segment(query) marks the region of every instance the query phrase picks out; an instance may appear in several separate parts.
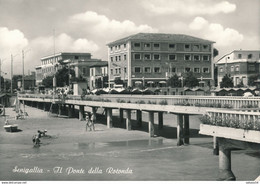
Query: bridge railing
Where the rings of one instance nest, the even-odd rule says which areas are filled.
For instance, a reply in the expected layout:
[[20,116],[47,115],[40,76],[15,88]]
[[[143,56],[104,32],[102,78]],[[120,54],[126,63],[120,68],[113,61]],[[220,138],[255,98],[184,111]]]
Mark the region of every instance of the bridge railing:
[[211,110],[207,110],[206,114],[202,117],[201,118],[202,123],[205,124],[226,127],[236,128],[248,130],[255,130],[260,131],[260,112],[250,111],[245,112],[245,111],[224,110],[217,109],[213,109]]
[[[82,100],[91,100],[96,101],[109,100],[112,102],[140,103],[153,104],[158,104],[163,103],[169,105],[189,106],[206,107],[237,109],[244,108],[260,108],[260,97],[249,97],[227,96],[189,96],[185,95],[181,96],[169,95],[166,96],[162,95],[121,95],[117,94],[111,95],[87,95],[84,97],[74,95],[70,95],[66,96],[67,99]],[[53,95],[33,94],[19,94],[18,96],[22,97],[33,98],[53,98]],[[54,98],[58,98],[57,94]]]

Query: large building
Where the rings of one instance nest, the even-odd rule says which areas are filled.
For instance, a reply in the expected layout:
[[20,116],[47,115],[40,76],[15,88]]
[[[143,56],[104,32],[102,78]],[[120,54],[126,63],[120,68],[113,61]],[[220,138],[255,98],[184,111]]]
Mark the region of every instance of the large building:
[[91,91],[92,90],[96,88],[103,88],[107,87],[108,71],[108,63],[106,62],[99,62],[90,66],[90,83],[89,87]]
[[115,41],[108,44],[108,59],[109,63],[108,68],[110,86],[113,86],[116,78],[119,78],[124,81],[125,85],[133,87],[141,83],[146,86],[153,85],[154,87],[159,86],[159,84],[165,83],[168,78],[176,74],[182,78],[185,76],[185,73],[192,71],[197,78],[208,83],[208,82],[213,80],[213,42],[211,41],[186,35],[177,34],[143,33],[139,33]]
[[75,77],[81,79],[87,79],[85,80],[89,82],[90,72],[90,66],[99,62],[103,63],[105,62],[98,59],[92,59],[90,53],[75,53],[61,52],[54,55],[55,54],[41,58],[41,65],[36,67],[36,83],[40,85],[42,81],[45,77],[54,75],[55,72],[63,66],[60,64],[64,64],[69,65],[70,69],[75,71]]
[[220,82],[221,82],[223,77],[226,75],[230,76],[233,80],[234,86],[241,84],[245,85],[243,86],[248,86],[248,80],[250,76],[253,76],[259,74],[260,70],[260,51],[246,50],[235,50],[230,53],[225,55],[221,58],[220,58],[216,64],[218,68],[218,86],[220,86]]

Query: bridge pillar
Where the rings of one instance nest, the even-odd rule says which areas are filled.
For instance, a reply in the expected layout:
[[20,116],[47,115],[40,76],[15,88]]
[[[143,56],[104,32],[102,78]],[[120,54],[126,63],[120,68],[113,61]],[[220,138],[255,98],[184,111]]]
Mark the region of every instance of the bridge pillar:
[[72,110],[72,105],[70,104],[68,104],[68,117],[71,118],[73,117]]
[[96,115],[97,108],[96,107],[92,107],[92,112],[93,120],[93,124],[97,123],[96,122],[97,113]]
[[149,114],[149,120],[148,118],[149,126],[149,131],[150,137],[153,137],[154,135],[154,112],[150,111]]
[[137,110],[136,113],[136,117],[137,115],[136,120],[137,118],[137,123],[138,127],[142,127],[142,111],[141,110]]
[[189,128],[189,116],[190,115],[186,114],[184,116],[184,142],[185,144],[189,144],[190,131]]
[[43,102],[43,110],[46,111],[47,107],[46,108],[47,105],[48,104]]
[[158,112],[158,128],[161,129],[163,128],[163,112]]
[[219,155],[219,148],[218,139],[215,135],[213,138],[213,155]]
[[106,108],[107,124],[107,128],[112,128],[112,109],[110,108]]
[[231,149],[226,149],[224,145],[220,145],[219,150],[219,167],[218,180],[222,180],[221,181],[225,180],[232,181],[236,180],[236,178],[233,173],[231,169]]
[[62,105],[60,104],[58,104],[58,116],[61,116],[62,114]]
[[132,125],[131,124],[131,110],[127,109],[126,112],[126,128],[127,130],[131,130]]
[[40,109],[40,102],[36,102],[36,105],[37,109]]
[[183,114],[177,114],[177,146],[179,146],[183,145]]
[[120,123],[124,123],[124,110],[123,109],[119,109],[119,115]]
[[79,105],[79,120],[82,121],[84,120],[84,112],[85,114],[84,109],[84,105]]

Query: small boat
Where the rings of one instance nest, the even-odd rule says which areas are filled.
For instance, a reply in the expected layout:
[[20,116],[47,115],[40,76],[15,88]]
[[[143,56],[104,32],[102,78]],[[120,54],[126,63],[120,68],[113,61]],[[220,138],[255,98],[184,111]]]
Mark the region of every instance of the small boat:
[[18,130],[18,125],[14,124],[15,125],[4,125],[4,130],[5,128],[6,132],[17,132]]

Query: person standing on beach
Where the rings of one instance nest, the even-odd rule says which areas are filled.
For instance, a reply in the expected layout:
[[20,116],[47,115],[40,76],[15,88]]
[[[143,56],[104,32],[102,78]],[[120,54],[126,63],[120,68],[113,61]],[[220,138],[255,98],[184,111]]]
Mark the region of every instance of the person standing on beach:
[[86,132],[88,129],[88,127],[90,131],[95,131],[94,125],[93,114],[92,113],[88,113],[86,117]]

